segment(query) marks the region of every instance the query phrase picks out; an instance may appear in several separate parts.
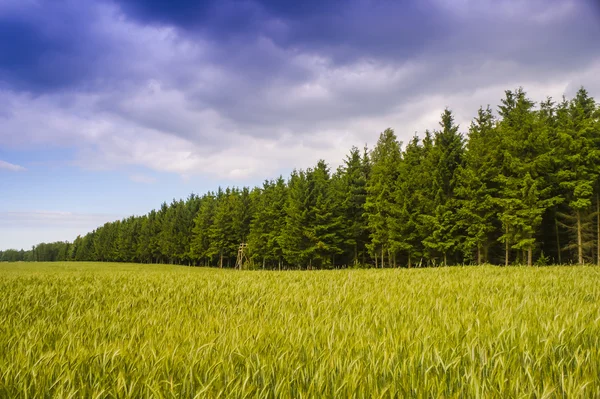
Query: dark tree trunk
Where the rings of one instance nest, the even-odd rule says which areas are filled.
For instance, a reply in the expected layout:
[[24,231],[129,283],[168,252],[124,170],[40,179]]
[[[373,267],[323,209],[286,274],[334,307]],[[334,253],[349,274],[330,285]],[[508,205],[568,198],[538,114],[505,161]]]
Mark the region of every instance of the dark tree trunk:
[[556,215],[556,211],[555,209],[554,221],[555,227],[555,231],[557,250],[557,254],[558,264],[562,264],[562,253],[561,249],[560,240],[559,228],[558,219]]
[[579,265],[583,265],[584,261],[583,260],[583,254],[582,233],[581,212],[578,210],[576,214],[577,220],[577,239],[578,259],[578,263]]
[[[509,264],[509,256],[510,254],[509,241],[507,236],[505,239],[505,266],[508,266]],[[508,227],[506,227],[506,234],[508,237],[508,231],[509,233]]]

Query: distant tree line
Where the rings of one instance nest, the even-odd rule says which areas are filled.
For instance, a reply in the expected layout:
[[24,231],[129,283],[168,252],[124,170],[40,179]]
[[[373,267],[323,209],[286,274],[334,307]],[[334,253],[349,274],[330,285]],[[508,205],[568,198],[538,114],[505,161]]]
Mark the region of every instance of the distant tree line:
[[403,146],[391,129],[384,130],[372,152],[353,147],[341,166],[332,172],[324,160],[305,170],[295,170],[289,177],[265,181],[262,187],[226,188],[166,204],[144,216],[134,216],[104,225],[70,243],[39,244],[30,251],[4,251],[0,259],[47,260],[107,261],[163,263],[233,267],[240,242],[247,242],[253,267],[272,268],[329,268],[346,266],[407,267],[455,264],[492,264],[600,263],[600,108],[582,87],[573,98],[555,102],[550,98],[536,106],[522,89],[506,91],[496,116],[489,107],[479,109],[464,138],[448,108],[442,114],[438,130],[425,132],[422,139],[416,135]]
[[0,251],[0,261],[14,262],[25,261],[63,261],[72,260],[72,251],[71,253],[72,244],[68,242],[55,242],[53,243],[42,243],[35,246],[30,250],[26,251],[22,249],[18,250],[11,249],[3,251]]

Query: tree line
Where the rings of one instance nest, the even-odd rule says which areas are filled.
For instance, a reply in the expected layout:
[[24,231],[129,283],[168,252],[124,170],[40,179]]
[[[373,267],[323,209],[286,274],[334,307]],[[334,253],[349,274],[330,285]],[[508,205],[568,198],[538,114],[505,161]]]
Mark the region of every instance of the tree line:
[[405,144],[399,142],[392,128],[385,130],[372,150],[353,147],[341,165],[333,171],[323,160],[307,170],[294,170],[289,177],[265,181],[261,187],[227,188],[166,203],[144,216],[134,216],[106,224],[70,243],[62,242],[38,245],[27,251],[5,251],[0,258],[20,256],[25,260],[119,261],[233,267],[240,243],[247,243],[252,267],[275,269],[288,268],[383,267],[420,267],[453,264],[531,264],[600,263],[600,107],[583,87],[570,99],[563,98],[557,102],[549,98],[537,105],[520,89],[506,92],[495,114],[489,106],[480,108],[463,137],[449,108],[442,113],[438,129],[413,137]]

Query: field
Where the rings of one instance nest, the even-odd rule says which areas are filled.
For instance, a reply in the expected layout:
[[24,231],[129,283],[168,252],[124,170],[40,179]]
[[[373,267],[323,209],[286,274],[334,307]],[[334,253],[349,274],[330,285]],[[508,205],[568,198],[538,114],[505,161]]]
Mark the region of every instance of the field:
[[459,267],[413,270],[358,270],[278,272],[219,270],[187,267],[89,263],[0,263],[0,397],[295,397],[600,397],[600,269],[592,267]]

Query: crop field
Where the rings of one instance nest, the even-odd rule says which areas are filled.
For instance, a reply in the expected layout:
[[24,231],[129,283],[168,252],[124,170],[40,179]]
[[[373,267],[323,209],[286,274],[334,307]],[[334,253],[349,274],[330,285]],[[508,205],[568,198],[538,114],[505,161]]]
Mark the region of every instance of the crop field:
[[593,267],[455,267],[431,269],[406,269],[267,272],[106,263],[0,263],[0,397],[136,398],[141,397],[339,397],[600,397],[600,269]]

